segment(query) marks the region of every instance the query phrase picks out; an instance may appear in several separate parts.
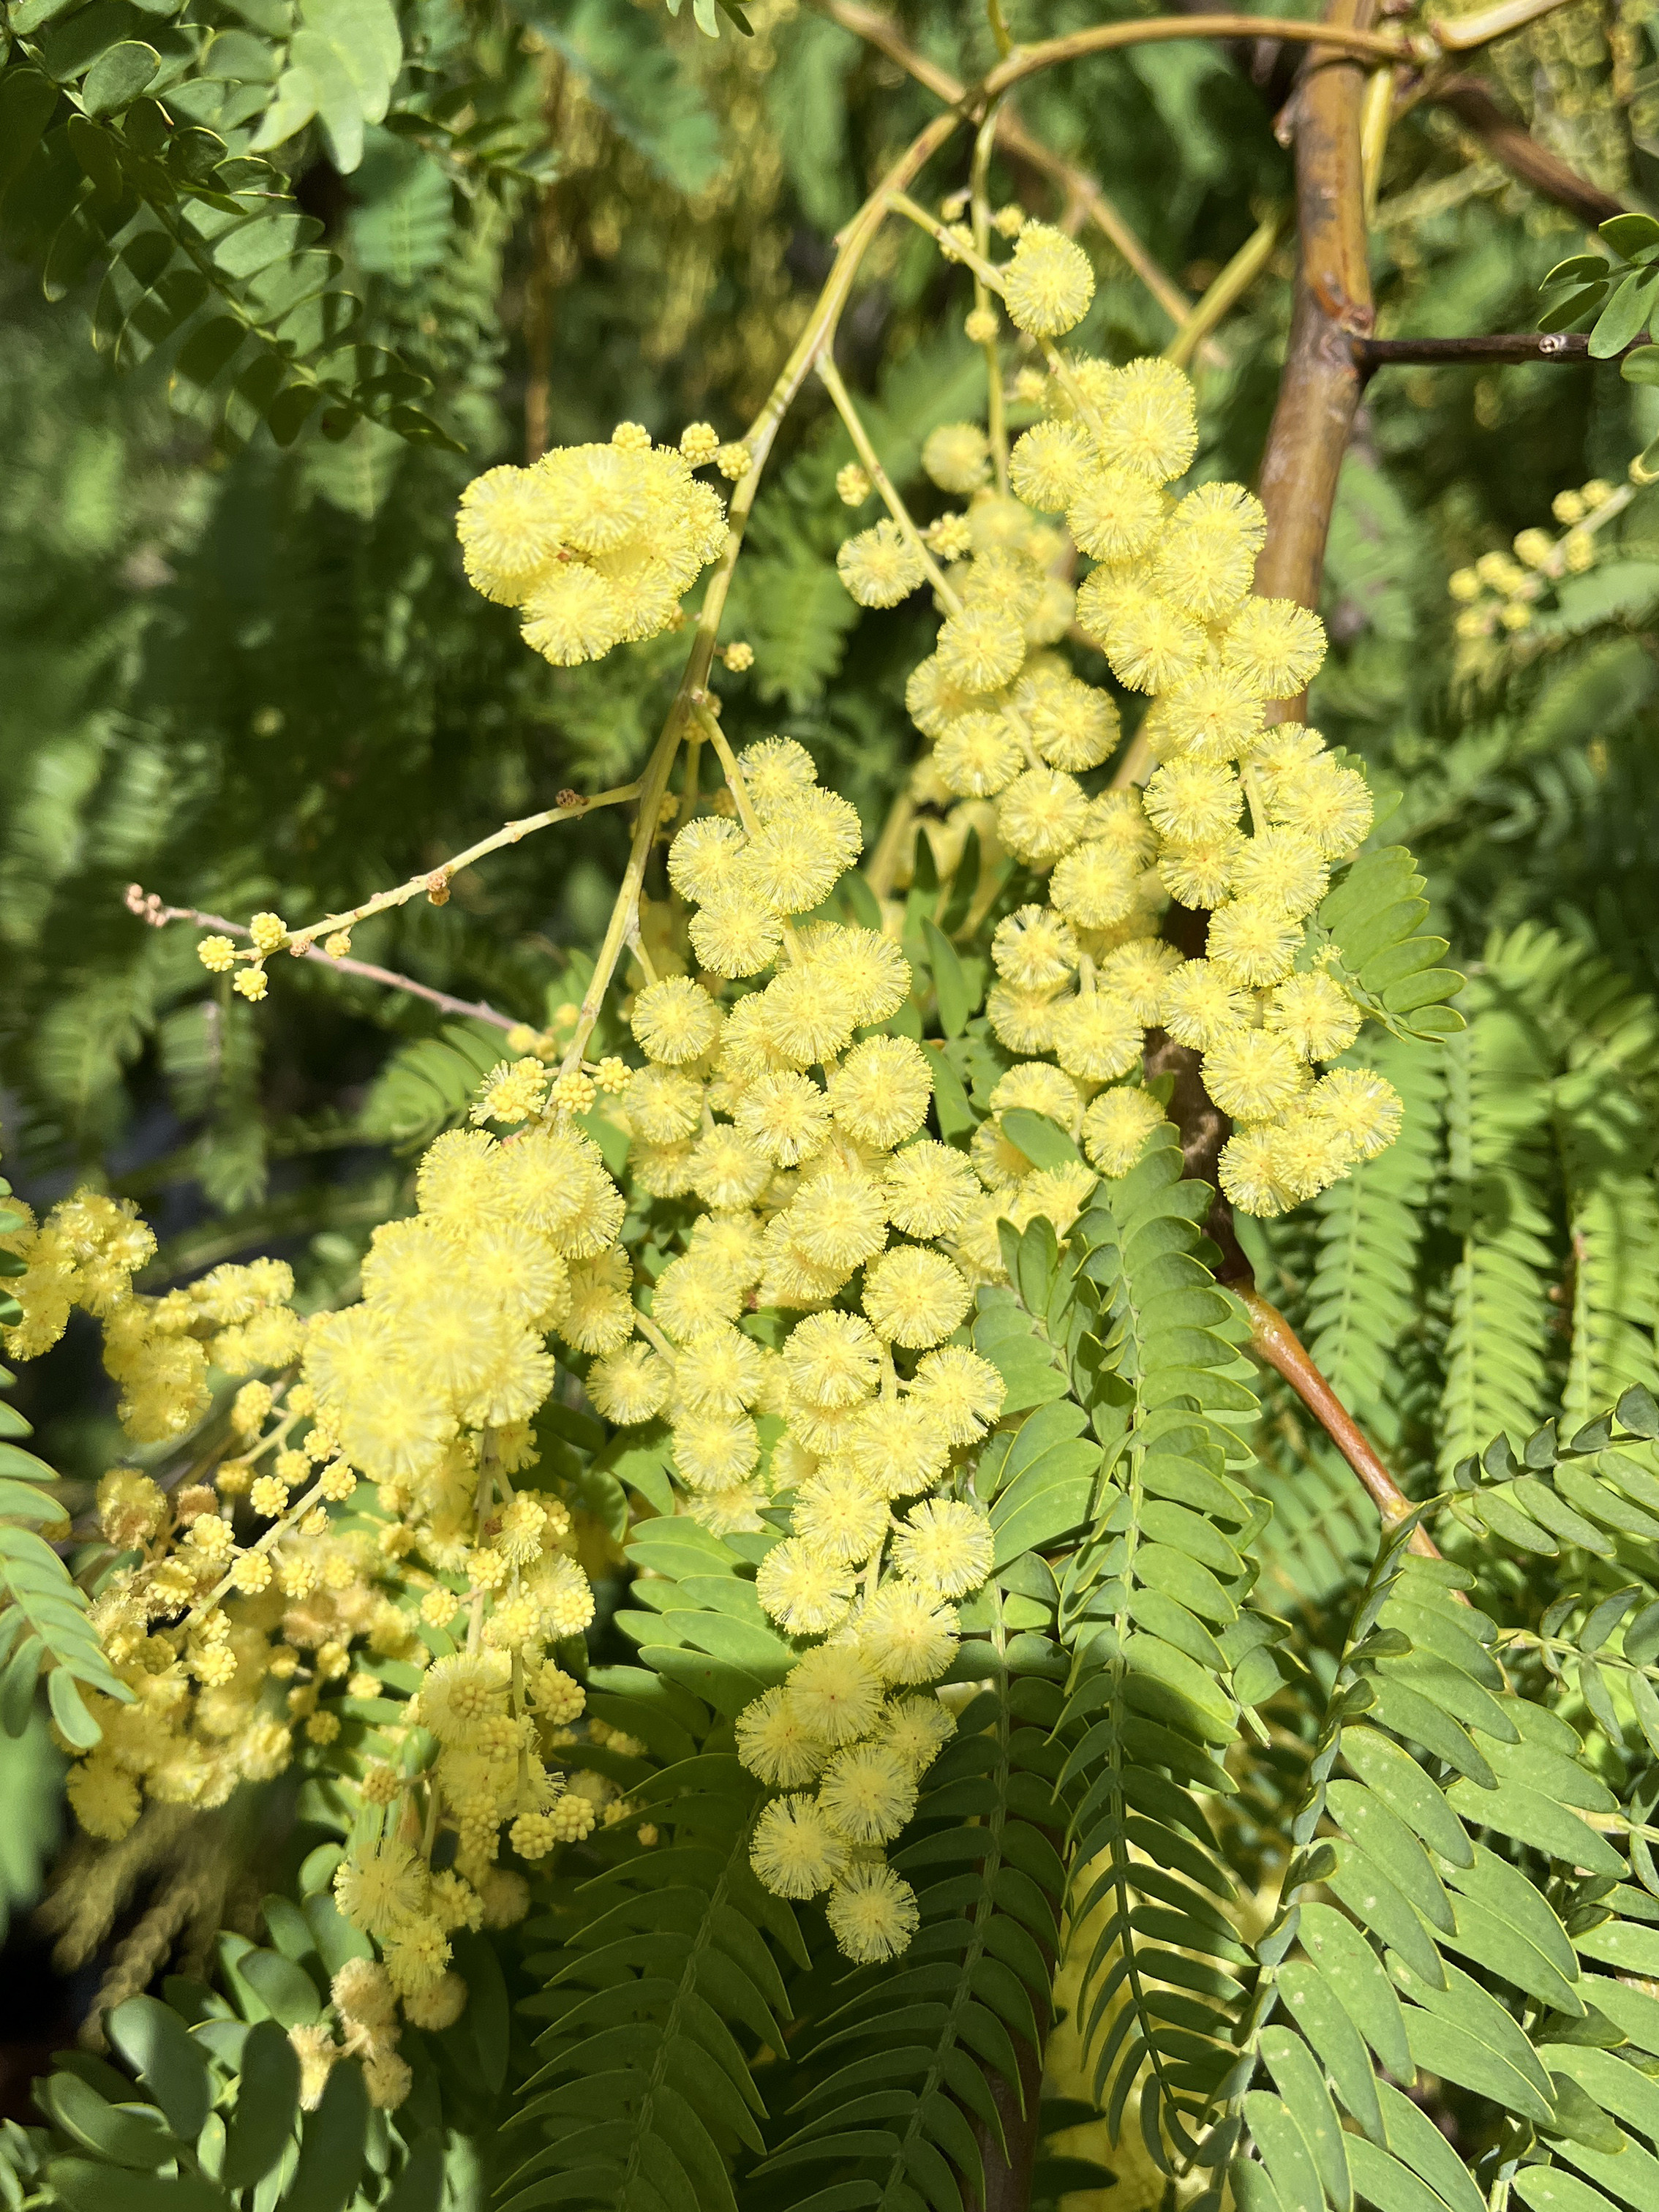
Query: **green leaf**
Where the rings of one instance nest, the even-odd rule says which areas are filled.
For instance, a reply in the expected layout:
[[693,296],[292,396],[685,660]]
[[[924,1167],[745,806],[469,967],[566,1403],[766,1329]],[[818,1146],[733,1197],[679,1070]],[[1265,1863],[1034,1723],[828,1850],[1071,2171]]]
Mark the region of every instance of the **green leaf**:
[[946,1038],[960,1036],[977,1003],[954,946],[931,917],[923,916],[922,927],[936,994],[940,1024]]
[[111,2103],[96,2089],[73,2072],[62,2069],[50,2076],[39,2093],[55,2122],[76,2142],[122,2166],[151,2170],[179,2154],[182,2148],[152,2107],[140,2104]]
[[1415,2075],[1400,2003],[1378,1958],[1350,1921],[1330,1906],[1310,1903],[1301,1907],[1297,1937],[1383,2066],[1398,2079],[1409,2082]]
[[1049,1118],[1026,1108],[1011,1108],[1000,1116],[1002,1131],[1037,1170],[1044,1170],[1078,1164],[1081,1157],[1073,1139]]
[[69,1743],[77,1750],[89,1750],[101,1740],[101,1729],[88,1711],[73,1677],[62,1663],[47,1676],[48,1699],[54,1721]]
[[227,2185],[237,2189],[257,2182],[276,2165],[290,2139],[299,2107],[300,2078],[299,2060],[283,2027],[272,2020],[256,2022],[248,2032],[243,2048],[236,2102],[229,2119],[222,2174]]
[[355,2197],[362,2172],[369,2122],[369,2106],[362,2069],[354,2064],[337,2064],[331,2069],[318,2110],[303,2115],[299,2162],[281,2200],[285,2212],[342,2212]]
[[177,2013],[154,1997],[143,1995],[125,2000],[106,2016],[105,2027],[112,2045],[160,2104],[174,2133],[191,2142],[200,2132],[212,2102],[212,2084],[204,2057]]
[[52,2158],[46,2166],[46,2177],[71,2212],[232,2212],[232,2202],[221,2187],[198,2173],[165,2177],[113,2170],[108,2165],[73,2158]]
[[[58,99],[58,87],[37,71],[25,66],[13,66],[0,79],[0,200],[15,178],[20,174],[36,148]],[[11,10],[13,32],[24,35],[30,26],[18,19],[27,11],[16,9]]]
[[155,49],[141,41],[118,42],[102,52],[82,81],[81,97],[87,113],[94,117],[118,114],[130,106],[149,85],[160,70],[161,58]]
[[1609,1844],[1569,1809],[1524,1784],[1507,1781],[1493,1790],[1484,1790],[1468,1779],[1460,1778],[1447,1788],[1448,1802],[1474,1826],[1487,1826],[1593,1874],[1620,1875],[1625,1862]]

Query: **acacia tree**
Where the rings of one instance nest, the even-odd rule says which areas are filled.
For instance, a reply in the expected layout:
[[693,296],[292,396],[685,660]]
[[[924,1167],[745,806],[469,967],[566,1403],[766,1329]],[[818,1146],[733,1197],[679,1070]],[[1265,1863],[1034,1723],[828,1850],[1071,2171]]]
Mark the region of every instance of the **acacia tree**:
[[[81,1838],[44,1908],[79,1961],[119,1927],[82,2050],[7,2124],[8,2200],[90,2211],[150,2207],[1025,2207],[1084,2190],[1263,2212],[1657,2203],[1658,1409],[1639,459],[1454,576],[1456,708],[1413,699],[1386,733],[1362,644],[1323,674],[1322,570],[1370,380],[1448,363],[1641,386],[1659,226],[1577,173],[1464,72],[1551,1],[1380,29],[1350,0],[1319,21],[1135,17],[1015,43],[863,8],[763,25],[806,126],[835,113],[880,156],[740,437],[665,421],[612,429],[602,360],[614,339],[572,283],[572,239],[602,236],[602,191],[577,215],[580,116],[596,106],[631,149],[609,205],[707,184],[705,113],[658,40],[593,9],[463,23],[387,7],[14,9],[3,76],[9,242],[44,258],[49,295],[94,271],[94,330],[264,489],[279,541],[284,485],[394,532],[398,441],[421,457],[410,514],[454,510],[460,556],[332,581],[374,618],[386,748],[336,722],[257,757],[332,682],[229,686],[212,760],[139,713],[194,704],[186,592],[127,666],[88,657],[136,723],[115,752],[97,862],[16,876],[69,912],[35,928],[19,1028],[61,991],[17,1060],[35,1172],[76,1152],[91,1180],[40,1217],[13,1206],[9,1341],[48,1353],[77,1309],[120,1395],[96,1491],[6,1445],[9,1729],[68,1760]],[[1294,204],[1273,204],[1194,301],[1096,180],[1017,112],[1099,56],[1219,41],[1294,160]],[[1603,237],[1556,270],[1542,333],[1374,334],[1372,230],[1393,126],[1443,108],[1496,161]],[[1534,762],[1583,756],[1597,824],[1590,890],[1540,830],[1552,929],[1519,920],[1496,830]],[[1203,426],[1237,314],[1276,267],[1291,287],[1258,498]],[[434,1024],[385,1059],[366,1108],[314,1091],[287,1131],[259,1096],[260,1024],[307,1066],[356,1048],[337,1009]],[[88,1065],[143,1092],[147,1036],[200,1130],[125,1181]],[[526,465],[488,466],[492,301],[521,282]],[[613,896],[562,949],[528,933],[559,836],[614,858]],[[1160,356],[1090,325],[1088,224],[1175,330]],[[863,41],[935,110],[903,149],[825,79]],[[896,367],[859,395],[881,286],[944,327],[906,403]],[[273,1157],[380,1142],[408,1163],[339,1188],[301,1181],[258,1211]],[[394,835],[344,796],[364,766],[372,810],[414,754],[404,846],[389,890],[363,866]],[[199,787],[124,845],[115,804],[147,757]],[[194,1181],[216,1213],[158,1249],[135,1197]],[[1435,893],[1474,972],[1466,986],[1386,803],[1436,860]],[[1406,591],[1347,522],[1346,591]],[[860,609],[840,723],[809,708]],[[457,790],[475,815],[498,790],[515,811],[463,845]],[[526,756],[508,715],[549,716],[560,744]],[[112,896],[125,854],[177,869]]]

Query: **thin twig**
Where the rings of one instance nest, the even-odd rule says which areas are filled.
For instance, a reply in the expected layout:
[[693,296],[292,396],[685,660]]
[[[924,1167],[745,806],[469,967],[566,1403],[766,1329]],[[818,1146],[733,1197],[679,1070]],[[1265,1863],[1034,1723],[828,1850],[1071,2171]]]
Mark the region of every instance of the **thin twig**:
[[963,602],[934,558],[880,459],[831,356],[826,353],[817,362],[817,371],[839,415],[862,465],[893,520],[923,566],[924,574],[950,614],[959,612]]
[[1365,378],[1381,368],[1392,365],[1450,366],[1506,365],[1531,362],[1561,364],[1581,362],[1590,359],[1588,336],[1582,333],[1503,333],[1438,339],[1381,339],[1362,336],[1351,339],[1351,352]]
[[573,791],[561,792],[554,806],[532,816],[512,821],[436,867],[374,896],[359,906],[290,932],[284,950],[307,944],[325,936],[348,928],[373,915],[406,903],[422,893],[441,903],[453,877],[486,855],[555,823],[588,814],[600,808],[629,802],[643,787],[638,781],[587,798]]
[[[1252,1323],[1251,1347],[1290,1384],[1338,1448],[1378,1509],[1386,1528],[1397,1524],[1414,1510],[1281,1313],[1252,1288],[1239,1291]],[[1408,1538],[1408,1548],[1426,1558],[1442,1556],[1431,1537],[1419,1525]]]
[[673,760],[698,708],[705,704],[714,653],[730,583],[763,467],[787,410],[820,358],[827,356],[859,268],[888,214],[891,195],[910,181],[961,125],[962,118],[951,112],[935,118],[910,143],[840,235],[837,255],[815,307],[757,418],[744,434],[751,465],[736,484],[728,509],[726,545],[709,578],[687,664],[639,788],[639,804],[628,864],[562,1069],[578,1067],[620,956],[635,922],[647,860],[655,842]]
[[1417,65],[1441,51],[1433,40],[1408,41],[1356,27],[1337,16],[1318,23],[1247,15],[1215,14],[1178,17],[1151,17],[1100,24],[1018,50],[987,76],[976,91],[975,108],[1028,78],[1059,64],[1143,44],[1206,40],[1222,41],[1266,39],[1314,46],[1330,55]]
[[[465,1000],[383,967],[348,956],[334,957],[312,944],[294,945],[298,957],[416,997],[448,1013],[479,1020],[507,1031],[526,1025],[516,1018],[499,1012],[485,1002]],[[247,927],[222,916],[191,908],[165,905],[155,893],[147,894],[140,884],[129,884],[124,899],[129,911],[151,927],[161,927],[180,919],[242,940],[252,935]]]
[[1244,295],[1267,265],[1290,224],[1292,211],[1287,203],[1271,210],[1196,302],[1164,352],[1164,358],[1185,368],[1204,339]]
[[[1006,154],[1042,172],[1061,189],[1068,204],[1086,214],[1176,326],[1180,325],[1192,303],[1148,251],[1094,178],[1047,147],[1022,125],[1006,101],[996,109],[995,140]],[[896,24],[858,0],[817,0],[824,13],[886,55],[921,85],[955,107],[969,97],[965,84],[910,46]],[[1225,358],[1212,349],[1218,364]]]

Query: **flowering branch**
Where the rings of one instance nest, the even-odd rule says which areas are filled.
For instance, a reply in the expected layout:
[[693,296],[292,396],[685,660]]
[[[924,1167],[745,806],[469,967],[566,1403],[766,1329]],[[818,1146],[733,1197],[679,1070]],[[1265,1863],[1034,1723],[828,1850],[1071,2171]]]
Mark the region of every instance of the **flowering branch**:
[[[1086,214],[1176,326],[1183,323],[1192,303],[1147,250],[1094,178],[1054,152],[1026,131],[1006,101],[995,110],[995,140],[1005,153],[1047,175],[1065,193],[1068,213]],[[885,54],[921,84],[953,107],[969,97],[964,84],[911,46],[890,20],[855,0],[817,0],[824,14]]]
[[[294,941],[289,947],[295,956],[396,990],[429,1003],[447,1013],[477,1019],[507,1031],[523,1026],[514,1017],[502,1014],[483,1001],[467,1001],[383,967],[348,956],[331,956],[317,946]],[[198,908],[165,905],[155,893],[146,893],[140,884],[131,884],[124,896],[127,909],[149,926],[160,928],[180,919],[245,941],[252,935],[247,927]]]
[[653,754],[637,787],[639,803],[629,858],[561,1072],[576,1069],[596,1022],[621,952],[635,927],[646,864],[657,837],[674,758],[698,708],[707,703],[708,678],[729,586],[765,463],[785,416],[811,372],[829,353],[856,273],[889,210],[891,196],[911,180],[959,126],[962,118],[952,112],[936,118],[907,148],[840,235],[838,255],[799,338],[744,439],[750,465],[736,484],[728,512],[726,544],[708,580],[689,659]]
[[288,933],[287,949],[308,945],[326,935],[347,930],[360,921],[424,894],[437,904],[447,899],[451,878],[484,856],[554,823],[633,799],[643,787],[637,781],[586,798],[574,791],[562,791],[554,806],[532,816],[512,821],[434,869],[414,876],[397,886],[377,894],[357,907]]

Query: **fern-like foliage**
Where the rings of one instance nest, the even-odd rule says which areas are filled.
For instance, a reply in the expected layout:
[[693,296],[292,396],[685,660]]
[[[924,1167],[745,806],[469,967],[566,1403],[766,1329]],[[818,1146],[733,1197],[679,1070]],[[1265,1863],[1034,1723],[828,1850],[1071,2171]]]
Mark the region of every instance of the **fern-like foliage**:
[[[1619,1975],[1653,1953],[1659,1882],[1643,1827],[1650,1808],[1656,1706],[1649,1677],[1659,1638],[1657,1520],[1633,1501],[1659,1489],[1644,1469],[1659,1410],[1639,1389],[1561,1447],[1541,1429],[1519,1466],[1503,1438],[1464,1467],[1440,1525],[1480,1531],[1468,1564],[1414,1556],[1404,1526],[1386,1537],[1352,1623],[1292,1836],[1297,1848],[1275,1922],[1256,1950],[1261,1970],[1232,2108],[1245,2133],[1229,2172],[1235,2198],[1244,2206],[1435,2201],[1473,2207],[1503,2191],[1531,2207],[1646,2203],[1659,2181],[1659,2116],[1649,2075],[1659,2046],[1659,2005]],[[1453,2084],[1475,2101],[1466,2161],[1402,2091],[1426,2076]],[[1555,1576],[1492,1574],[1493,1539],[1527,1561],[1574,1547],[1567,1592]],[[1573,1714],[1589,1717],[1619,1757],[1588,1753]],[[1272,2087],[1247,2086],[1259,2060]]]

